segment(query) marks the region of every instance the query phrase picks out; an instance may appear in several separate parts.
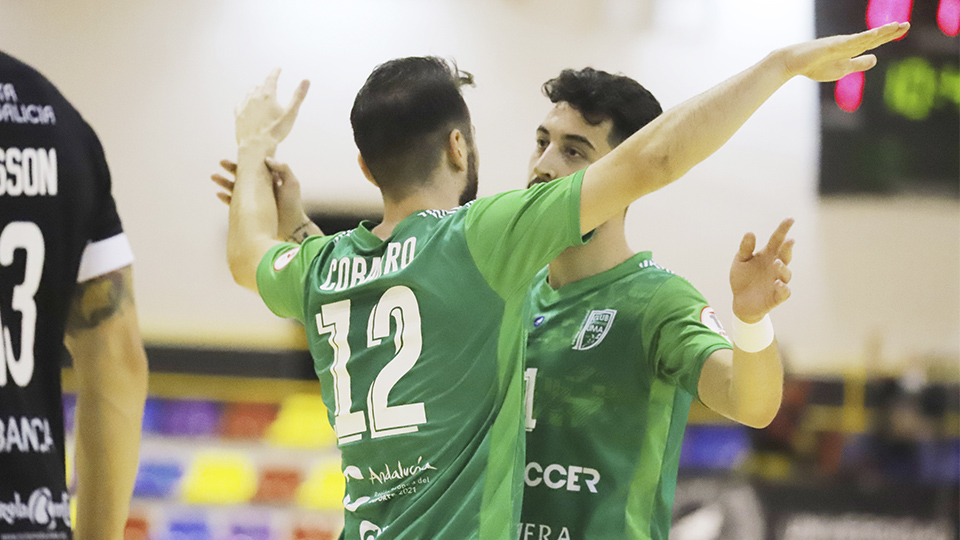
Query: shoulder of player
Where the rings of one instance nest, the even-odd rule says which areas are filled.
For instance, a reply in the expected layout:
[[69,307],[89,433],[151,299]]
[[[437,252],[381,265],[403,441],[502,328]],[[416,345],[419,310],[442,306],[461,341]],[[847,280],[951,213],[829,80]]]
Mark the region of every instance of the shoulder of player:
[[629,275],[640,282],[643,286],[656,288],[650,297],[655,297],[684,291],[698,295],[702,294],[683,276],[669,269],[658,264],[651,259],[643,259],[638,263],[635,271]]
[[482,211],[490,207],[497,207],[502,204],[515,205],[521,198],[527,205],[537,200],[547,198],[552,194],[565,191],[572,197],[575,191],[571,189],[578,176],[582,178],[582,174],[574,174],[554,181],[540,183],[524,188],[518,188],[478,198],[454,210],[462,209],[475,211]]
[[677,275],[675,272],[659,264],[651,258],[641,258],[636,264],[634,274],[641,274],[650,277],[659,277],[663,279],[668,279]]
[[330,235],[309,235],[299,244],[288,242],[282,242],[277,244],[264,255],[264,259],[269,259],[273,261],[274,270],[280,270],[296,257],[315,259],[321,255],[325,248],[330,248],[344,238],[348,236],[350,231],[343,231]]
[[430,218],[440,220],[450,217],[467,208],[474,201],[472,201],[466,205],[447,210],[441,209],[428,209],[417,212],[417,216],[423,218]]
[[355,229],[340,231],[330,235],[324,235],[322,234],[309,236],[303,243],[309,242],[307,241],[324,243],[331,242],[338,242],[343,239],[352,235]]
[[43,81],[47,84],[51,84],[36,68],[22,61],[18,58],[0,50],[0,67],[2,67],[5,75],[5,80],[2,82],[14,82],[6,80],[6,76],[14,79],[28,77],[36,81]]
[[44,101],[57,100],[53,104],[58,106],[58,110],[64,106],[79,116],[77,112],[53,82],[37,69],[31,65],[24,62],[15,57],[0,51],[0,66],[4,74],[0,83],[15,85],[19,101],[25,101],[24,97],[29,98],[33,101]]
[[659,264],[651,258],[642,258],[636,262],[631,272],[625,276],[629,280],[637,282],[641,284],[645,287],[653,287],[660,288],[669,283],[668,288],[672,288],[678,286],[682,283],[689,286],[689,282],[682,276],[667,268]]
[[[341,241],[351,236],[352,230],[338,232],[331,235],[313,235],[309,236],[291,250],[286,250],[287,254],[294,251],[300,254],[298,255],[304,258],[304,264],[314,264],[327,257],[332,254]],[[283,250],[281,250],[277,256],[282,256]]]

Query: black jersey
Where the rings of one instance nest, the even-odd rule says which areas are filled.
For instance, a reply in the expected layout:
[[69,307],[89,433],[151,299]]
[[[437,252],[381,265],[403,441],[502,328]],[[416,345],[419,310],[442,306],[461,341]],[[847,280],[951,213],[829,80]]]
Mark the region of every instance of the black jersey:
[[0,540],[70,538],[69,496],[65,476],[63,420],[60,373],[66,317],[76,283],[129,265],[133,258],[112,198],[110,176],[100,142],[91,128],[50,82],[29,66],[0,52]]

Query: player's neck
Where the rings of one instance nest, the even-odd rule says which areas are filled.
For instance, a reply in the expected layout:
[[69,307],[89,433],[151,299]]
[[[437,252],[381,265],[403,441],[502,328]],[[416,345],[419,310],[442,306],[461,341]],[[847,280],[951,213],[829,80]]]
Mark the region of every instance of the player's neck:
[[404,198],[399,200],[383,197],[384,215],[382,222],[372,229],[373,233],[382,240],[389,238],[396,226],[407,217],[416,212],[429,209],[436,209],[447,210],[458,206],[460,193],[457,189],[457,183],[449,178],[443,178],[435,177],[422,188]]
[[627,244],[623,228],[623,220],[615,218],[605,223],[596,229],[592,238],[587,244],[569,247],[549,264],[548,275],[548,282],[552,288],[558,289],[566,285],[592,276],[614,268],[635,254]]

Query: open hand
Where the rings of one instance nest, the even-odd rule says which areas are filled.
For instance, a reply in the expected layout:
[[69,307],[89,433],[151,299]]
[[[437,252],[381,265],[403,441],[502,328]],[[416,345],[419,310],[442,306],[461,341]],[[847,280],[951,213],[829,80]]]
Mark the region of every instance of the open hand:
[[730,273],[730,282],[733,295],[733,311],[738,318],[747,323],[754,323],[760,320],[771,310],[788,299],[791,293],[788,284],[791,279],[792,274],[788,266],[792,258],[793,239],[785,238],[794,221],[791,217],[782,221],[764,248],[755,253],[756,241],[755,235],[749,232],[744,235],[739,250],[734,259]]
[[242,103],[235,108],[235,124],[237,143],[242,144],[254,140],[260,140],[275,146],[285,138],[292,128],[300,107],[309,87],[309,81],[303,79],[296,89],[289,105],[283,108],[276,99],[276,87],[280,71],[278,67],[270,73],[262,85],[253,88],[247,95]]
[[826,37],[784,48],[779,51],[783,56],[789,75],[802,75],[819,82],[835,81],[851,73],[868,70],[874,66],[877,60],[874,55],[864,53],[903,36],[909,30],[910,24],[894,22],[874,29],[855,34]]

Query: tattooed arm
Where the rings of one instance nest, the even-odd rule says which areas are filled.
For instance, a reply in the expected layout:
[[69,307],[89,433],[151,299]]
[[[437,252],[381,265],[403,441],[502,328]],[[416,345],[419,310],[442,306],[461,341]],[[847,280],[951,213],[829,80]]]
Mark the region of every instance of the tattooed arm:
[[65,343],[72,357],[78,388],[76,458],[78,481],[75,540],[122,539],[137,469],[142,415],[147,389],[147,362],[138,323],[133,296],[131,266],[77,284],[67,323]]

